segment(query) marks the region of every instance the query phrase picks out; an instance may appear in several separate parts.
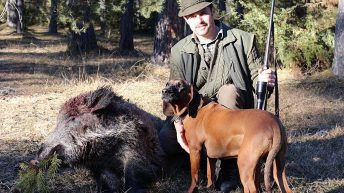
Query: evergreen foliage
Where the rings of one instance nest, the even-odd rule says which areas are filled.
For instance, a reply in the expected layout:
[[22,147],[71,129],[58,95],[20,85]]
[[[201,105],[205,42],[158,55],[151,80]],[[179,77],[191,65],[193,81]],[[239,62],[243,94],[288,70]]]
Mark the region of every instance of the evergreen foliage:
[[38,23],[44,25],[48,23],[50,19],[50,0],[27,0],[29,1],[25,1],[25,10],[24,23],[27,25],[37,24]]
[[[332,63],[334,43],[335,10],[326,7],[318,3],[299,3],[291,5],[286,5],[285,2],[276,1],[274,18],[275,30],[275,47],[277,51],[277,58],[279,63],[286,67],[291,67],[296,66],[305,71],[312,69],[320,70],[329,67]],[[240,4],[244,7],[244,12],[243,17],[232,8],[229,16],[222,13],[223,20],[232,26],[253,33],[257,35],[257,41],[260,52],[264,54],[265,42],[266,42],[271,1],[261,0],[254,1],[240,0]],[[235,7],[233,0],[230,7]]]
[[156,23],[158,15],[158,13],[161,13],[164,7],[164,4],[165,0],[140,0],[135,4],[136,8],[134,21],[135,25],[135,30],[145,31],[147,32],[154,33]]
[[[310,69],[316,69],[320,70],[331,66],[334,49],[334,38],[335,20],[337,8],[326,5],[326,1],[311,0],[306,2],[301,0],[289,1],[284,1],[276,0],[274,20],[275,22],[275,46],[277,53],[277,61],[285,67],[291,67],[296,66],[306,71]],[[95,26],[100,26],[104,36],[109,38],[111,34],[119,34],[120,24],[120,19],[124,12],[128,0],[94,0],[86,1],[64,0],[58,0],[58,21],[59,27],[68,27],[77,34],[85,32],[92,22]],[[231,0],[226,2],[226,11],[218,12],[218,16],[229,25],[257,35],[257,41],[260,52],[264,53],[271,4],[271,0],[258,0],[254,1],[244,0]],[[165,5],[165,0],[135,0],[134,5],[134,30],[152,32],[156,24],[157,13],[161,12]],[[34,24],[47,24],[50,18],[50,1],[36,0],[27,0],[25,10],[24,21],[27,25]],[[88,20],[85,20],[85,3],[89,8]],[[6,0],[0,0],[1,6],[5,5]],[[220,1],[214,1],[216,9]]]
[[122,12],[122,8],[125,4],[125,0],[99,0],[92,8],[94,15],[93,20],[94,18],[95,23],[97,23],[101,26],[103,33],[107,35],[108,36],[110,36],[111,32],[114,31],[119,28],[120,19]]
[[16,186],[20,191],[25,193],[42,192],[49,192],[49,184],[51,184],[60,166],[62,161],[58,159],[56,154],[54,154],[54,155],[47,159],[43,160],[36,165],[34,165],[26,163],[21,163],[20,166],[19,178],[17,182]]
[[164,0],[154,0],[156,1],[148,0],[139,0],[137,4],[138,13],[145,18],[149,18],[153,12],[161,12],[163,8]]

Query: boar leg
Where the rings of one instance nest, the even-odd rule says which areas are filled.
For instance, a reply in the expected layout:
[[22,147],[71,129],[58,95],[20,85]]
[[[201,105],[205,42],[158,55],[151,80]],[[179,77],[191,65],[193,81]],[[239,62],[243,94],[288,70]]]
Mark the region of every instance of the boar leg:
[[95,180],[97,184],[98,192],[107,193],[112,193],[116,191],[117,190],[122,189],[121,184],[121,179],[114,173],[108,170],[104,169],[96,168],[98,169],[93,168],[95,169],[91,169],[91,171]]
[[153,168],[152,168],[151,164],[145,162],[141,160],[132,159],[130,162],[128,162],[125,168],[125,174],[124,172],[125,178],[125,191],[129,193],[144,193],[148,192],[148,188],[151,183],[156,176],[154,175],[156,175]]

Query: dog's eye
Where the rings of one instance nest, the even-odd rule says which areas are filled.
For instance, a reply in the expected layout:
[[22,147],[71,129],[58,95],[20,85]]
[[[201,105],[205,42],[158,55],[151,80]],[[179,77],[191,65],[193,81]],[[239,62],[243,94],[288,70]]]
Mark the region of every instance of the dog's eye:
[[181,92],[184,92],[186,90],[188,90],[186,89],[188,88],[183,85],[182,84],[179,88],[180,93]]

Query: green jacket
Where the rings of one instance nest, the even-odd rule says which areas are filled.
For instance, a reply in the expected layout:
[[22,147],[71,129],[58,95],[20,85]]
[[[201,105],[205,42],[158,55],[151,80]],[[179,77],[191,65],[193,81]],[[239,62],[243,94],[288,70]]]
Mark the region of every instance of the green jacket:
[[[200,68],[201,57],[198,51],[198,46],[192,39],[192,35],[190,35],[181,40],[171,48],[170,69],[171,67],[170,75],[170,79],[184,79],[190,82],[204,95],[211,97],[215,97],[220,87],[225,84],[232,83],[238,88],[247,92],[247,101],[251,107],[254,107],[254,96],[253,94],[257,79],[258,73],[258,69],[261,68],[262,62],[257,50],[255,43],[255,35],[236,29],[232,29],[222,23],[218,26],[223,29],[223,35],[218,48],[221,53],[222,60],[217,59],[214,65],[215,67],[217,65],[221,72],[220,77],[218,73],[213,77],[218,80],[209,79],[204,85],[197,85],[197,78],[200,73]],[[201,89],[206,86],[213,89]]]

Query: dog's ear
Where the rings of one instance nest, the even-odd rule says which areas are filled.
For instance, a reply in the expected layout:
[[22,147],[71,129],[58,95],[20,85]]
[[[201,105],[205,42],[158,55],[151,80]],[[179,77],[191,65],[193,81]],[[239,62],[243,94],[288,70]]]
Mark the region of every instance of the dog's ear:
[[189,96],[191,97],[191,101],[190,101],[188,110],[189,112],[189,116],[194,117],[192,118],[196,117],[197,113],[199,109],[198,109],[201,102],[201,98],[200,95],[196,89],[191,85],[190,86],[190,92]]
[[172,116],[174,115],[173,106],[171,104],[164,101],[163,102],[163,114],[167,116]]
[[189,102],[193,99],[194,95],[194,88],[192,84],[188,82],[187,82],[189,90],[189,99],[190,101]]

